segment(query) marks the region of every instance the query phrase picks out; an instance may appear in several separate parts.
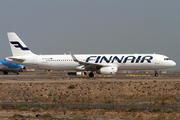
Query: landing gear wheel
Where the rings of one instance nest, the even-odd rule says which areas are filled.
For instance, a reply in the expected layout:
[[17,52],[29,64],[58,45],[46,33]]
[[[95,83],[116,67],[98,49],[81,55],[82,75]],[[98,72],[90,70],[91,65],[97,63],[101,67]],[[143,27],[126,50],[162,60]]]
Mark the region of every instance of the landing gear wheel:
[[94,77],[94,75],[92,71],[90,74],[89,72],[89,77]]
[[5,74],[3,75],[8,75],[8,72],[6,71],[2,72]]
[[85,75],[87,75],[85,71],[84,74]]
[[159,75],[156,70],[155,72],[155,77],[158,77]]

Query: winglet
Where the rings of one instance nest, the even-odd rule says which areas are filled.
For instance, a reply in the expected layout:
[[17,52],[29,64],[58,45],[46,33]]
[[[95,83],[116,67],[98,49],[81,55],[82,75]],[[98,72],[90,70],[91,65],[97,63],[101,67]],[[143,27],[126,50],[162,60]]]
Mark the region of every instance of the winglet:
[[71,56],[75,62],[79,62],[79,60],[70,52],[72,51],[69,52]]

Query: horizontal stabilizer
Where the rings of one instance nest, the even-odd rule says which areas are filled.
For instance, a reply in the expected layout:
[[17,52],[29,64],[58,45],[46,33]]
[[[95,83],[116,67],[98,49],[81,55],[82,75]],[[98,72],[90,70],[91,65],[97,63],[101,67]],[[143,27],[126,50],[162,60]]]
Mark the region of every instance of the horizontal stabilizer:
[[6,61],[14,62],[14,63],[18,62],[19,63],[23,63],[25,59],[17,58],[11,57],[5,58]]

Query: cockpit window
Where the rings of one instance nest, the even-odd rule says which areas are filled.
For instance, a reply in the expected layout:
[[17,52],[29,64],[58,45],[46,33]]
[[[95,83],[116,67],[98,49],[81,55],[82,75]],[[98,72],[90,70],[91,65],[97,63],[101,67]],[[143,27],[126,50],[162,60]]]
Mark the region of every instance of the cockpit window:
[[170,60],[170,58],[164,58],[164,60]]

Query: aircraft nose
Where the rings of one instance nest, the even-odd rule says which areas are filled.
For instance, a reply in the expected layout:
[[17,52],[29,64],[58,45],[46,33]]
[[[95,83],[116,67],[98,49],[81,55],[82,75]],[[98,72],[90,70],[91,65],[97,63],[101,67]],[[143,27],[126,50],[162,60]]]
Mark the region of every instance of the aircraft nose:
[[172,61],[171,60],[170,66],[174,67],[175,65],[176,67],[176,62]]

